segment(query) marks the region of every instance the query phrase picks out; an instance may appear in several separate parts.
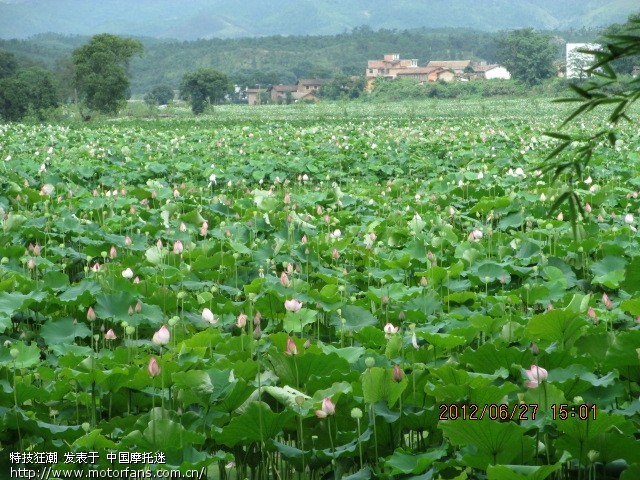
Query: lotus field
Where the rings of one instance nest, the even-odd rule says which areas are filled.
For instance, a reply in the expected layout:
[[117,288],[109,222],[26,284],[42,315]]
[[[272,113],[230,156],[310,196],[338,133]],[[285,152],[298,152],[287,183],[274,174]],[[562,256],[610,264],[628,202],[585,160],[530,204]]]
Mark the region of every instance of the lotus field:
[[[623,128],[615,149],[602,145],[576,185],[584,210],[574,237],[566,206],[549,213],[565,186],[542,170],[555,142],[544,134],[563,118],[551,103],[492,105],[469,109],[453,101],[378,111],[369,105],[317,114],[320,107],[221,107],[205,119],[124,120],[76,126],[2,124],[0,135],[0,444],[3,471],[22,466],[62,478],[65,471],[83,470],[197,471],[209,479],[369,479],[534,479],[640,478],[640,242],[638,237],[640,141],[637,125]],[[588,132],[604,120],[595,117],[573,127]],[[139,455],[137,465],[117,460],[126,453]],[[81,452],[92,453],[88,462],[77,461]]]

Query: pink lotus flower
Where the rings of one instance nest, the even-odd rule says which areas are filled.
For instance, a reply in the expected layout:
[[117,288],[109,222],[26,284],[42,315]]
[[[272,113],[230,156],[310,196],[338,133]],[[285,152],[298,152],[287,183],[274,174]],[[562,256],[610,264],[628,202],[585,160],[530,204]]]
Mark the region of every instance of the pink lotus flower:
[[138,300],[136,304],[134,309],[136,313],[141,313],[142,309],[142,303]]
[[180,254],[183,252],[184,248],[182,242],[179,240],[177,240],[174,244],[173,253],[176,254]]
[[592,212],[592,208],[590,204],[591,203],[586,203],[584,209],[586,213],[590,213]]
[[156,332],[154,334],[152,338],[153,343],[160,346],[168,344],[170,339],[170,333],[166,326],[162,324],[162,327]]
[[88,321],[92,322],[95,321],[96,317],[96,315],[94,309],[90,306],[87,312],[86,316]]
[[383,329],[386,335],[389,336],[393,335],[398,332],[399,329],[400,328],[395,326],[391,323],[387,323],[384,327],[384,329]]
[[613,304],[612,302],[606,293],[603,293],[602,297],[602,301],[607,309],[611,309],[613,308]]
[[101,268],[100,263],[96,262],[91,268],[92,271],[95,272],[99,272]]
[[246,326],[247,320],[247,315],[243,312],[238,315],[236,323],[237,327],[242,329],[243,328]]
[[208,224],[206,221],[201,225],[200,230],[200,235],[205,236],[207,235],[208,229]]
[[306,244],[308,242],[308,238],[307,238],[306,234],[302,236],[301,242],[302,244]]
[[315,411],[316,416],[321,419],[334,414],[335,412],[335,405],[329,397],[325,397],[322,402],[321,409]]
[[281,274],[280,279],[280,284],[284,287],[289,287],[290,283],[286,272],[283,271]]
[[36,267],[36,263],[35,259],[31,258],[28,259],[27,265],[28,269],[32,270]]
[[544,368],[534,365],[532,365],[530,369],[525,371],[526,374],[529,380],[526,385],[530,388],[534,388],[538,387],[541,382],[547,380],[548,376],[548,372]]
[[332,258],[334,259],[338,259],[340,257],[340,253],[339,252],[336,248],[333,248],[332,253]]
[[180,232],[184,232],[187,231],[187,227],[184,222],[181,222],[180,226],[179,227]]
[[160,374],[161,370],[159,365],[155,357],[151,357],[151,358],[148,365],[148,372],[151,377],[154,377]]
[[413,332],[411,340],[412,345],[416,350],[419,349],[419,346],[417,342],[417,337],[415,333],[416,332]]
[[105,340],[114,340],[118,338],[113,330],[113,329],[109,329],[104,335]]
[[394,381],[398,383],[402,381],[404,374],[403,370],[402,370],[398,364],[395,364],[393,368],[393,373],[392,373]]
[[288,337],[287,342],[285,354],[290,355],[297,355],[298,352],[295,343],[291,337]]
[[131,246],[132,244],[132,239],[128,236],[126,236],[124,242],[125,246]]
[[593,307],[590,306],[587,312],[588,317],[592,320],[592,322],[596,325],[598,324],[598,320],[597,315]]
[[116,246],[111,246],[111,248],[109,254],[110,259],[115,259],[117,256],[117,251],[115,247]]
[[293,313],[300,311],[303,305],[304,304],[296,299],[290,299],[292,300],[287,300],[284,302],[285,310],[289,311],[290,312],[295,312]]

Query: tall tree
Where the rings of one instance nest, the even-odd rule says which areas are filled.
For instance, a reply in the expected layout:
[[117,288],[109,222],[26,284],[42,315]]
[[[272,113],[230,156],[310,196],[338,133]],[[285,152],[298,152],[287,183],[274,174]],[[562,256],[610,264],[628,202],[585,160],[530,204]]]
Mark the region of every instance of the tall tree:
[[552,77],[556,73],[553,64],[557,54],[557,49],[549,35],[536,32],[532,29],[522,29],[509,32],[498,40],[496,54],[499,62],[509,70],[513,78],[531,85],[540,83],[545,79]]
[[82,101],[91,109],[110,114],[117,113],[125,104],[129,88],[129,80],[127,74],[127,70],[130,59],[135,55],[141,55],[143,51],[143,45],[137,40],[124,38],[109,34],[100,34],[91,38],[87,44],[75,50],[72,57],[75,68],[75,85]]
[[0,49],[0,79],[10,77],[16,73],[18,65],[16,58],[14,54]]
[[154,86],[153,89],[144,96],[144,102],[151,106],[156,105],[166,105],[174,99],[174,90],[167,85],[162,84]]
[[208,68],[202,68],[193,72],[189,72],[184,75],[180,89],[181,97],[187,100],[191,103],[193,113],[197,115],[204,112],[205,107],[207,103],[213,104],[224,99],[225,95],[233,91],[233,85],[229,79],[224,73]]
[[8,121],[21,121],[28,115],[40,121],[45,119],[48,112],[58,106],[58,96],[53,76],[48,70],[38,67],[33,67],[20,70],[13,76],[6,78],[0,79],[0,117]]

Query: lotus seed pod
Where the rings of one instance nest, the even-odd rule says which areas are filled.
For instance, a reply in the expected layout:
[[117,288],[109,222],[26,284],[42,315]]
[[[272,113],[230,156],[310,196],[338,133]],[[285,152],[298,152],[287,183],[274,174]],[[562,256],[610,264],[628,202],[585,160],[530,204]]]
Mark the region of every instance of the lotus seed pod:
[[12,348],[10,351],[10,355],[14,360],[18,357],[20,352],[19,351],[17,348]]
[[81,426],[84,432],[88,433],[91,427],[90,426],[89,422],[83,422]]
[[355,419],[361,419],[363,415],[363,413],[361,409],[356,407],[351,410],[351,417]]
[[367,368],[371,368],[375,366],[375,359],[372,357],[367,357],[365,360],[365,364]]

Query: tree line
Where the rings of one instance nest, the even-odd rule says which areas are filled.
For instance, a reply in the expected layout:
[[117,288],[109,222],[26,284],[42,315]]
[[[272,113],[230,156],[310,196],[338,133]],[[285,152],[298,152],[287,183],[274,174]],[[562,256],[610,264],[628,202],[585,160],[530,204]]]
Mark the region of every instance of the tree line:
[[[362,76],[367,59],[380,58],[382,53],[402,52],[402,58],[461,59],[480,59],[501,63],[511,71],[513,77],[523,83],[533,85],[555,75],[556,69],[553,64],[564,50],[564,44],[557,36],[528,29],[522,29],[496,34],[486,32],[439,30],[394,31],[384,30],[375,32],[365,26],[348,33],[329,37],[268,37],[263,39],[207,40],[178,43],[124,38],[108,34],[96,35],[80,46],[77,37],[72,38],[73,51],[49,57],[50,70],[27,63],[24,59],[1,49],[8,46],[17,52],[23,43],[16,41],[0,42],[0,118],[11,121],[29,117],[42,120],[61,103],[75,104],[83,118],[88,119],[93,112],[117,114],[135,89],[136,79],[145,72],[145,90],[137,91],[149,105],[161,105],[173,100],[175,90],[179,90],[181,98],[189,102],[194,113],[202,113],[208,105],[233,98],[234,88],[292,83],[301,77],[333,78],[320,92],[322,97],[351,99],[359,97],[365,85]],[[456,95],[455,88],[433,87],[428,96]],[[631,58],[617,65],[623,72],[630,71],[640,60]],[[225,65],[218,70],[209,67],[198,68],[191,56],[200,51],[199,64]],[[293,45],[305,53],[304,60],[297,60],[296,50],[283,50],[283,45]],[[518,93],[518,88],[485,89],[483,95],[491,92]],[[625,32],[625,25],[612,25],[603,34]],[[31,52],[46,53],[47,49],[27,43]],[[238,47],[229,49],[212,49],[217,44]],[[587,34],[584,30],[576,33],[572,39]],[[167,62],[174,66],[170,69],[163,69]],[[150,65],[154,65],[154,73],[149,73]],[[257,61],[260,51],[265,58]],[[283,64],[280,70],[269,70]]]

